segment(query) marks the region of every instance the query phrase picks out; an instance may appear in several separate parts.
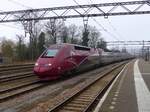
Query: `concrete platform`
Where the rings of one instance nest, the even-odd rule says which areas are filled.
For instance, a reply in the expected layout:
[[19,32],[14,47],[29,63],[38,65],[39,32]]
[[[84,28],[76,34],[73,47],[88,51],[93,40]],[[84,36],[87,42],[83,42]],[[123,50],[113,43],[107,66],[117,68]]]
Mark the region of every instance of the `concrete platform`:
[[97,106],[94,112],[150,112],[150,63],[145,61],[141,59],[137,59],[130,62],[119,75],[102,99]]

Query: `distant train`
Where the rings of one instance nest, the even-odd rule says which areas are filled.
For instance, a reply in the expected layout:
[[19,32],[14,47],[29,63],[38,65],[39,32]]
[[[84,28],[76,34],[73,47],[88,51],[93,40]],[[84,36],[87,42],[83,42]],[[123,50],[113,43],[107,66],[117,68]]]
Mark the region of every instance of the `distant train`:
[[58,44],[52,45],[46,49],[38,59],[36,63],[35,62],[34,73],[36,74],[43,80],[50,80],[59,78],[65,74],[72,72],[80,71],[92,68],[105,64],[113,63],[114,62],[126,60],[132,58],[132,57],[130,54],[126,53],[119,53],[105,52],[101,49],[99,48],[97,49],[83,46],[71,44],[63,43],[65,44]]

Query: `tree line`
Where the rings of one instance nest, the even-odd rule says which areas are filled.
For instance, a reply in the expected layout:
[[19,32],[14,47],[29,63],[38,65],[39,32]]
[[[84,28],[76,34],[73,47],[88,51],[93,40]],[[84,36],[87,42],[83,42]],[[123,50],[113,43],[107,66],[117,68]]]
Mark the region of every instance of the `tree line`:
[[[92,26],[87,26],[87,27],[86,31],[85,28],[81,26],[78,26],[74,24],[67,26],[63,20],[59,20],[53,19],[55,20],[50,20],[42,24],[38,21],[21,22],[25,32],[25,35],[16,35],[17,42],[13,42],[12,40],[7,39],[3,39],[1,43],[1,47],[2,53],[4,57],[9,57],[16,61],[34,60],[46,49],[44,48],[52,44],[61,43],[69,43],[87,46],[97,48],[101,48],[105,50],[107,50],[107,46],[105,41],[104,40],[101,36],[101,33],[96,27]],[[29,38],[27,42],[26,39],[26,38]]]

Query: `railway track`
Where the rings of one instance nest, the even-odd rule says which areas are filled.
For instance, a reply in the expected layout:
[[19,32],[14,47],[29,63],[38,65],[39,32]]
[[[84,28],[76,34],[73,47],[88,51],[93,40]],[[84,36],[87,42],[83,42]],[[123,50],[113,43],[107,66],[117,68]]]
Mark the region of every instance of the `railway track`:
[[1,68],[0,66],[0,73],[7,72],[7,71],[20,70],[24,69],[33,68],[34,65],[32,64],[25,64],[27,65],[16,66],[6,67],[2,68],[4,67]]
[[22,85],[18,85],[14,87],[8,88],[4,88],[0,90],[0,102],[2,102],[10,99],[19,95],[32,91],[38,89],[47,85],[49,84],[47,83],[42,83],[38,80],[36,80],[31,82],[20,84]]
[[45,84],[40,83],[37,81],[35,82],[34,82],[24,85],[14,88],[2,91],[0,91],[0,102],[2,102],[10,99],[14,97],[28,92],[39,88],[45,86]]
[[0,83],[6,82],[19,79],[23,78],[30,77],[34,76],[33,71],[32,73],[33,65],[34,64],[23,64],[25,65],[21,64],[23,65],[18,64],[16,65],[8,65],[0,66]]
[[29,77],[33,77],[34,75],[32,71],[33,67],[33,64],[23,64],[25,65],[21,64],[22,65],[18,64],[16,65],[10,65],[0,66],[0,83],[10,81],[19,79]]
[[0,69],[6,68],[10,67],[8,68],[18,67],[31,65],[34,65],[34,63],[26,63],[22,64],[14,64],[4,65],[0,65]]
[[78,87],[71,93],[70,94],[67,98],[50,109],[49,108],[48,112],[87,112],[87,111],[91,112],[97,101],[97,99],[100,99],[109,86],[113,81],[117,75],[118,75],[125,65],[125,63],[123,64],[121,64],[114,67],[109,70],[106,71],[101,75],[94,79],[91,79],[91,81],[85,82],[84,83],[79,85],[79,87]]
[[32,71],[33,67],[33,63],[29,64],[24,64],[10,65],[0,66],[0,102],[2,102],[10,99],[16,96],[29,92],[42,87],[47,85],[49,83],[42,83],[40,82],[38,77],[35,75],[34,75]]
[[[116,74],[120,71],[123,65],[117,65],[117,68],[115,63],[115,67],[106,73],[105,72],[102,76],[95,79],[93,81],[93,78],[89,84],[89,81],[84,83],[86,84],[82,85],[81,84],[80,90],[71,93],[74,93],[70,96],[64,101],[57,105],[53,108],[49,109],[49,112],[58,111],[66,112],[69,111],[69,112],[73,111],[77,112],[78,110],[79,112],[84,110],[89,107],[93,104],[92,101],[94,102],[97,97],[95,97],[100,95],[97,95],[102,93],[99,93],[104,91],[106,87],[101,87],[101,86],[97,87],[96,85],[104,85],[102,84],[101,84],[105,79],[107,83],[106,85],[108,86],[111,83],[108,81],[109,77],[112,79],[117,75],[111,75],[114,77],[112,77],[109,75],[108,74],[113,72],[114,71],[118,70]],[[26,94],[29,92],[34,91],[41,88],[46,86],[50,84],[50,83],[47,82],[47,83],[40,82],[37,77],[32,78],[32,72],[30,75],[30,72],[27,72],[23,74],[22,73],[14,74],[7,76],[0,77],[0,103],[10,100],[10,99],[18,97],[20,95]],[[101,82],[97,81],[99,80],[104,80]],[[99,87],[102,89],[101,91]],[[121,68],[120,69],[120,70],[117,69]],[[106,76],[108,77],[105,77]],[[29,80],[30,79],[32,80]],[[94,85],[96,86],[93,86]],[[94,92],[91,92],[92,91]]]
[[30,72],[22,72],[24,73],[20,72],[22,73],[17,73],[8,75],[4,75],[0,76],[0,83],[5,82],[6,82],[19,79],[24,78],[31,77],[35,76],[32,71],[28,71]]
[[17,73],[15,74],[19,73],[28,72],[33,70],[33,67],[28,67],[30,68],[18,69],[10,70],[6,71],[2,71],[0,72],[0,76],[3,76],[1,77],[6,76],[7,76]]

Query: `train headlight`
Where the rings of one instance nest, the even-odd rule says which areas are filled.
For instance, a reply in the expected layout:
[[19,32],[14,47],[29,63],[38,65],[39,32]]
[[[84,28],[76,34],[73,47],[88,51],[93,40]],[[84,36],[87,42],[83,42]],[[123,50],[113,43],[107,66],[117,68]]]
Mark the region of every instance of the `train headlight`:
[[49,64],[45,64],[45,66],[51,66],[52,64],[50,62]]
[[38,66],[40,64],[36,63],[35,62],[35,66]]
[[51,66],[53,64],[49,63],[48,66]]

